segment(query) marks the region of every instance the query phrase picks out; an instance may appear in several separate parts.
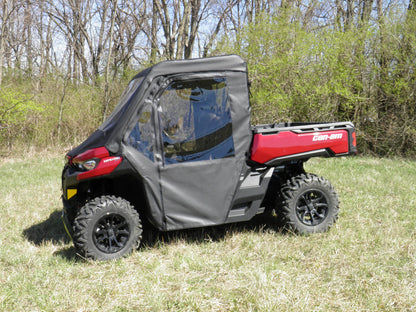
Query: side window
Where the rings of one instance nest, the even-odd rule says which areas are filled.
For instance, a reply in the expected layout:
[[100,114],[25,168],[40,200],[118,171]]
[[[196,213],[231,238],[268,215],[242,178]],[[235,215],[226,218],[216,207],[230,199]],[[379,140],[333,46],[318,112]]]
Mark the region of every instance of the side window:
[[154,129],[152,121],[152,108],[150,104],[142,109],[137,122],[135,126],[131,132],[128,138],[128,144],[136,149],[147,157],[153,161],[154,159],[154,144],[155,140]]
[[218,78],[214,79],[205,79],[178,81],[174,81],[165,89],[160,98],[159,109],[165,164],[182,162],[224,158],[231,157],[235,155],[232,131],[231,113],[227,87],[225,78]]

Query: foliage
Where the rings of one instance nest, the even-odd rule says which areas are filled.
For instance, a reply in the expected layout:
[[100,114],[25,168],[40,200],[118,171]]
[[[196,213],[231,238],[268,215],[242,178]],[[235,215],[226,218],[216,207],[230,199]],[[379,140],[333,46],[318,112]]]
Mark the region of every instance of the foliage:
[[[416,157],[416,19],[414,10],[396,4],[384,7],[381,1],[339,1],[336,7],[325,1],[244,1],[244,5],[237,1],[221,1],[222,10],[209,0],[209,10],[186,11],[182,14],[210,14],[215,11],[219,23],[214,32],[203,36],[210,44],[199,42],[200,55],[238,53],[248,62],[252,99],[252,124],[286,121],[353,121],[357,128],[357,137],[360,153],[388,156],[397,155]],[[5,60],[0,87],[0,154],[6,154],[21,148],[76,145],[94,131],[115,105],[128,80],[141,68],[166,57],[194,51],[192,47],[185,49],[186,43],[184,32],[184,46],[177,51],[154,53],[159,45],[150,39],[151,52],[139,56],[132,52],[133,44],[123,48],[121,42],[114,43],[113,61],[106,57],[105,49],[97,42],[97,51],[92,47],[79,59],[63,53],[61,62],[43,59],[47,54],[39,56],[39,62],[24,61],[24,55],[4,54]],[[135,3],[116,19],[116,25],[124,24],[133,11],[141,10],[140,3]],[[137,20],[130,30],[126,27],[115,27],[116,33],[133,30],[130,39],[141,29]],[[7,23],[17,20],[24,10],[16,8]],[[13,46],[13,38],[5,37],[10,51],[26,51]],[[112,11],[103,1],[95,13],[107,8],[106,15]],[[39,7],[45,19],[51,18],[46,12],[47,7]],[[146,19],[150,7],[146,7],[140,17]],[[107,30],[109,18],[100,20]],[[317,18],[324,11],[330,15],[322,19]],[[68,20],[65,26],[69,29],[75,26]],[[102,44],[109,44],[103,33]],[[191,1],[189,5],[194,6],[201,2]],[[61,8],[51,5],[59,14]],[[71,7],[71,12],[76,15],[76,7]],[[174,48],[173,33],[170,50]],[[82,18],[89,18],[86,10]],[[117,34],[117,41],[125,37]],[[61,68],[61,64],[67,64],[69,68]],[[48,27],[47,34],[54,32]],[[94,56],[88,60],[88,53]]]
[[51,147],[69,146],[78,144],[94,131],[102,122],[104,118],[104,108],[108,101],[110,111],[114,108],[122,91],[130,77],[122,77],[114,80],[109,87],[109,99],[104,98],[103,83],[99,82],[93,85],[74,83],[63,77],[48,77],[37,83],[30,84],[26,81],[19,82],[15,81],[8,82],[6,76],[6,82],[14,87],[9,89],[3,88],[0,92],[0,154],[19,153],[27,149],[39,149]]
[[370,24],[344,30],[328,27],[321,29],[311,29],[303,24],[296,10],[288,14],[265,14],[247,27],[235,38],[224,37],[215,53],[234,53],[242,55],[248,62],[251,87],[254,123],[266,123],[282,121],[334,121],[351,120],[357,125],[360,151],[374,153],[381,155],[416,155],[416,103],[415,92],[416,72],[414,66],[416,59],[416,18],[403,19],[403,15],[394,15],[387,17],[377,25]]
[[0,91],[0,141],[2,144],[6,143],[10,144],[18,136],[22,137],[24,136],[31,135],[30,133],[36,130],[37,122],[40,117],[47,111],[47,107],[41,103],[36,102],[26,94],[20,92],[10,88],[8,89],[4,89]]

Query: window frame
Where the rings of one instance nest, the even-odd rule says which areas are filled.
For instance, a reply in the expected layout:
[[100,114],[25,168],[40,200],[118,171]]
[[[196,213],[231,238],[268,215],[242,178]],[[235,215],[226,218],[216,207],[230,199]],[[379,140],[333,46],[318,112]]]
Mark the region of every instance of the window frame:
[[[232,113],[229,86],[227,76],[221,73],[205,73],[207,74],[189,75],[176,75],[165,80],[155,98],[156,114],[156,126],[159,132],[158,137],[160,148],[160,153],[162,157],[162,161],[163,165],[167,165],[191,163],[207,160],[208,159],[190,159],[181,161],[167,162],[166,157],[163,135],[163,123],[161,115],[161,99],[164,92],[174,83],[210,80],[220,79],[224,80],[227,97],[227,102],[229,118],[228,122],[224,126],[220,128],[220,130],[226,127],[230,127],[230,135],[221,141],[209,148],[201,151],[194,151],[191,155],[208,151],[221,145],[228,140],[231,140],[232,153],[229,155],[216,158],[209,158],[209,160],[218,160],[231,157],[235,157],[236,153],[236,148],[234,142]],[[180,144],[186,143],[188,141],[184,141],[179,143]],[[208,136],[206,135],[198,139],[201,139]],[[217,132],[215,131],[207,135]]]

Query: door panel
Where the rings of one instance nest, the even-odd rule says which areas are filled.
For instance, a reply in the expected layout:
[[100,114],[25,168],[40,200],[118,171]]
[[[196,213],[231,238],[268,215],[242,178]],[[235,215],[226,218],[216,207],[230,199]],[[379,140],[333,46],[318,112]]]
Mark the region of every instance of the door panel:
[[166,225],[168,230],[212,225],[224,223],[227,216],[229,208],[231,204],[241,168],[237,168],[233,158],[208,161],[193,162],[170,165],[161,169],[162,193],[163,203],[166,219]]
[[240,169],[235,157],[231,113],[227,84],[224,77],[178,80],[171,81],[160,97],[158,109],[163,149],[163,161],[160,165],[162,195],[167,229],[174,229],[218,224],[225,222],[238,181]]

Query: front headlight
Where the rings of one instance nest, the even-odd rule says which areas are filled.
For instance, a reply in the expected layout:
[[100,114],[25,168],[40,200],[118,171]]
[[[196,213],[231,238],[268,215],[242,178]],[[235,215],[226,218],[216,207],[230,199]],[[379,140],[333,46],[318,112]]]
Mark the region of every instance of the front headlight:
[[72,162],[79,170],[84,171],[88,171],[96,168],[98,164],[99,163],[99,159],[91,159],[85,160],[83,161],[78,159],[74,159]]
[[83,171],[88,171],[93,169],[96,168],[97,165],[99,161],[98,161],[95,159],[89,159],[91,160],[82,161],[78,160],[74,160],[73,162],[78,168],[79,169]]
[[81,171],[77,176],[77,180],[82,180],[100,176],[108,174],[112,172],[122,161],[122,156],[110,156],[108,150],[104,147],[98,147],[86,151],[74,157],[71,162],[73,165]]
[[83,166],[85,170],[90,170],[94,169],[97,165],[97,161],[93,159],[89,160],[88,160],[84,162],[83,162],[82,166]]

